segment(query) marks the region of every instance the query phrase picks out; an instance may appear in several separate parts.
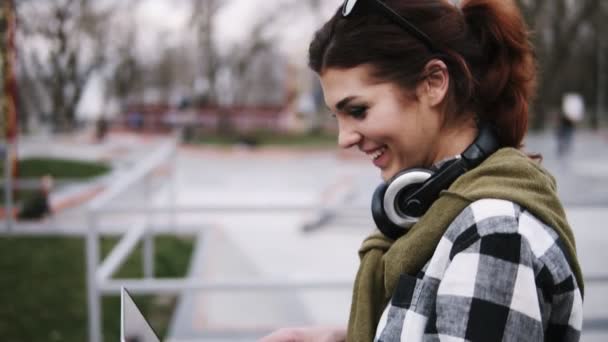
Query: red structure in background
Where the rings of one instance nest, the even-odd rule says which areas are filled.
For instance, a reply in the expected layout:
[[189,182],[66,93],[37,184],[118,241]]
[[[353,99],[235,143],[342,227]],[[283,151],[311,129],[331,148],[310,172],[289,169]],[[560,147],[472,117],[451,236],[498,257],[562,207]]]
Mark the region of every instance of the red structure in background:
[[0,10],[0,26],[4,26],[0,30],[3,35],[0,39],[0,63],[2,63],[2,94],[0,94],[1,112],[3,119],[1,138],[12,147],[8,152],[13,164],[13,176],[16,177],[17,169],[17,164],[16,147],[18,132],[17,107],[17,84],[15,75],[16,63],[16,49],[15,45],[16,17],[15,9],[13,0],[3,0]]
[[245,135],[256,132],[291,133],[303,132],[306,128],[306,123],[303,116],[298,114],[298,70],[294,65],[278,63],[281,65],[272,68],[280,71],[284,68],[284,73],[271,89],[265,90],[273,95],[269,97],[262,94],[250,97],[246,104],[215,105],[201,94],[183,98],[177,106],[171,106],[166,103],[145,103],[137,102],[129,104],[113,124],[118,124],[130,130],[164,133],[175,128],[186,128],[199,133],[215,133]]
[[217,132],[228,126],[233,132],[245,133],[263,130],[277,132],[281,132],[285,130],[283,118],[290,113],[287,106],[242,106],[220,107],[206,106],[179,110],[166,105],[158,104],[149,104],[145,105],[131,105],[123,115],[122,120],[125,127],[152,132],[165,132],[173,128],[186,126],[193,127],[205,132]]

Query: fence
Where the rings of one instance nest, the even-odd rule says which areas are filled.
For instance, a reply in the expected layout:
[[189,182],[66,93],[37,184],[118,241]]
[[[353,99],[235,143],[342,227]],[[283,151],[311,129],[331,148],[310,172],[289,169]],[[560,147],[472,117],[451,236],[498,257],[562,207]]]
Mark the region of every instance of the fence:
[[[176,141],[171,141],[140,162],[126,175],[114,181],[109,188],[95,198],[88,206],[88,229],[86,234],[87,287],[89,342],[102,342],[101,296],[118,294],[122,285],[135,294],[181,294],[187,291],[199,290],[210,291],[234,291],[245,290],[268,291],[304,289],[314,290],[321,289],[343,289],[352,285],[352,279],[304,278],[276,279],[233,279],[229,281],[207,281],[184,278],[168,279],[155,279],[154,274],[154,234],[150,218],[156,215],[166,215],[169,219],[168,230],[178,232],[181,228],[176,219],[180,214],[229,212],[250,213],[288,212],[301,213],[319,213],[317,220],[310,225],[308,229],[314,229],[337,213],[346,209],[338,205],[330,206],[331,210],[323,210],[329,206],[313,205],[261,207],[255,206],[222,206],[184,207],[176,205],[176,195],[175,172],[177,145]],[[119,242],[105,258],[101,260],[99,247],[101,234],[99,229],[105,217],[117,214],[144,217],[132,225],[121,238]],[[143,241],[143,279],[114,279],[113,275],[132,252],[137,244]],[[170,165],[169,180],[163,185],[168,192],[167,201],[161,206],[154,206],[151,201],[153,188],[151,178],[158,169]],[[140,206],[130,207],[116,205],[116,199],[138,186],[142,186],[144,196]],[[606,320],[602,318],[586,322],[586,327],[598,330],[606,330]],[[585,279],[587,285],[608,283],[608,276],[592,276]]]
[[[87,286],[89,342],[102,342],[102,317],[101,296],[119,294],[122,286],[127,287],[132,294],[182,294],[187,291],[197,290],[226,292],[243,290],[268,291],[304,289],[310,290],[343,289],[352,286],[352,279],[303,278],[277,279],[235,279],[227,281],[208,281],[183,278],[168,278],[158,279],[154,277],[154,233],[151,228],[150,219],[153,215],[169,215],[169,232],[180,232],[189,231],[187,227],[180,228],[176,219],[177,215],[192,213],[218,213],[222,212],[241,213],[267,213],[272,212],[315,213],[320,209],[320,205],[298,206],[226,206],[180,207],[176,205],[175,188],[176,142],[170,142],[141,162],[125,177],[116,181],[106,190],[88,205],[88,230],[86,236]],[[125,214],[133,216],[141,216],[145,219],[135,222],[120,239],[118,243],[102,261],[100,257],[100,237],[99,226],[105,216],[118,214]],[[161,206],[152,206],[150,202],[150,175],[165,164],[171,165],[168,202]],[[143,241],[143,279],[112,279],[113,275],[132,252],[140,241]],[[142,206],[134,207],[117,206],[113,204],[117,198],[140,183],[143,183],[144,200]],[[197,227],[196,232],[204,228]]]

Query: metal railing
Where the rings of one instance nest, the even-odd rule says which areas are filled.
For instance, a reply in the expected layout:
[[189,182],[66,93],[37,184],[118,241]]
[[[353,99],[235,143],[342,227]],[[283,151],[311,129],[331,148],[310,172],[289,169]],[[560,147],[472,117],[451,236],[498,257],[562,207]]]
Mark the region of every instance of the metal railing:
[[[306,289],[310,290],[343,289],[352,286],[352,279],[304,278],[291,277],[287,279],[236,279],[217,281],[208,281],[185,278],[154,278],[154,226],[150,219],[154,215],[167,215],[170,219],[167,231],[181,232],[176,219],[178,215],[197,213],[254,213],[265,214],[273,212],[288,213],[317,213],[317,219],[311,223],[311,227],[324,223],[325,219],[342,210],[353,210],[352,206],[344,207],[334,204],[329,206],[313,204],[308,205],[258,206],[250,205],[228,206],[200,206],[185,207],[176,205],[175,169],[171,169],[168,185],[168,202],[162,206],[153,206],[150,200],[152,196],[151,191],[150,177],[156,170],[164,165],[176,166],[177,141],[170,141],[136,165],[133,170],[123,177],[118,178],[102,193],[87,206],[88,228],[86,235],[87,287],[89,342],[102,342],[102,311],[101,296],[118,294],[121,286],[126,286],[133,294],[180,294],[190,291],[199,290],[219,292],[244,290],[267,291]],[[134,223],[121,237],[119,241],[102,261],[100,254],[101,223],[105,217],[114,214],[136,215],[144,218]],[[114,279],[113,276],[141,241],[143,244],[143,279]],[[144,193],[142,205],[135,207],[116,206],[115,200],[138,184],[142,184]],[[585,277],[586,283],[603,284],[608,283],[608,277],[598,275]],[[206,227],[200,226],[195,228],[183,228],[187,231],[198,232]],[[605,320],[596,320],[597,327],[605,327]],[[360,208],[361,212],[369,208]],[[5,173],[10,169],[5,166]],[[336,202],[342,202],[343,197]]]
[[[93,200],[87,207],[88,229],[86,236],[87,284],[88,319],[89,329],[89,341],[96,342],[102,342],[102,333],[101,318],[102,314],[101,301],[101,294],[107,291],[107,282],[131,253],[139,241],[143,239],[143,261],[144,277],[152,280],[154,272],[153,256],[154,252],[154,236],[147,227],[147,223],[145,219],[126,233],[100,265],[100,234],[98,229],[101,212],[110,203],[130,189],[133,185],[143,180],[144,190],[143,204],[147,206],[150,198],[149,187],[149,175],[160,166],[166,163],[170,165],[175,165],[177,141],[170,141],[162,146],[154,153],[135,166],[131,172],[113,182],[106,190]],[[170,201],[174,202],[176,193],[170,192]],[[172,180],[169,187],[175,188]],[[174,170],[171,174],[174,179]]]
[[[124,177],[115,181],[112,185],[90,203],[88,207],[88,230],[86,236],[87,286],[89,342],[102,342],[102,312],[101,299],[103,295],[118,295],[122,286],[127,287],[132,294],[182,294],[189,291],[199,290],[219,292],[247,290],[254,291],[346,289],[352,286],[352,279],[338,279],[299,277],[263,279],[236,279],[217,281],[209,281],[186,278],[154,278],[154,232],[149,218],[155,215],[170,215],[169,232],[184,232],[177,223],[176,216],[180,214],[220,213],[224,212],[265,214],[270,213],[317,213],[320,207],[318,204],[303,205],[261,206],[249,205],[225,206],[176,207],[175,188],[175,168],[169,173],[173,179],[169,184],[169,203],[163,206],[151,206],[150,199],[148,176],[164,164],[175,165],[177,143],[173,142],[162,147],[156,152],[135,166],[134,170]],[[105,215],[122,214],[143,216],[143,220],[136,222],[127,231],[104,259],[100,259],[100,222]],[[143,279],[113,279],[112,277],[137,246],[143,240]],[[116,198],[143,180],[144,205],[136,207],[125,207],[112,204]],[[195,233],[199,233],[206,227],[198,226]],[[339,206],[331,206],[338,211]]]
[[[177,216],[184,214],[232,213],[247,214],[289,213],[314,214],[312,221],[303,229],[313,229],[317,226],[327,223],[327,219],[342,211],[350,213],[367,211],[369,208],[355,208],[343,205],[344,200],[350,196],[348,192],[344,193],[331,203],[300,205],[280,205],[272,206],[240,205],[232,206],[220,205],[194,206],[188,207],[176,205],[175,190],[175,169],[171,170],[170,175],[173,179],[169,184],[169,202],[160,206],[152,206],[149,179],[149,175],[163,165],[168,164],[174,167],[176,163],[176,143],[172,141],[135,166],[133,171],[116,181],[106,190],[89,204],[88,209],[89,229],[86,236],[89,342],[102,342],[102,318],[101,298],[105,295],[117,295],[124,285],[132,294],[166,294],[179,295],[190,291],[203,290],[208,292],[255,291],[311,290],[346,289],[352,287],[352,279],[330,279],[326,277],[301,277],[258,279],[254,278],[213,281],[188,278],[165,278],[159,279],[154,277],[154,230],[150,218],[156,215],[168,215],[170,219],[168,232],[182,232],[189,231],[198,233],[207,228],[203,225],[190,229],[181,229],[176,220]],[[144,217],[143,219],[133,224],[105,258],[101,261],[99,248],[100,240],[100,221],[108,215],[127,215]],[[114,279],[113,276],[137,246],[143,240],[143,279]],[[143,181],[144,205],[127,207],[116,205],[114,200],[119,196]],[[602,276],[586,277],[586,283],[605,283],[608,279]]]

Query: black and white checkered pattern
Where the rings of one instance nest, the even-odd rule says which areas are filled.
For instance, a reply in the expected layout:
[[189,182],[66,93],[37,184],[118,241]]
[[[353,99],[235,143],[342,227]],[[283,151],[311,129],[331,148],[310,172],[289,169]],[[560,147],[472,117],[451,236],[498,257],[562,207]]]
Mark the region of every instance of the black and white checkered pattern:
[[454,220],[440,241],[434,255],[417,276],[402,275],[390,304],[384,312],[377,329],[376,340],[382,342],[405,341],[578,341],[582,325],[583,306],[581,293],[555,231],[548,227],[517,205],[505,200],[484,199],[471,204]]

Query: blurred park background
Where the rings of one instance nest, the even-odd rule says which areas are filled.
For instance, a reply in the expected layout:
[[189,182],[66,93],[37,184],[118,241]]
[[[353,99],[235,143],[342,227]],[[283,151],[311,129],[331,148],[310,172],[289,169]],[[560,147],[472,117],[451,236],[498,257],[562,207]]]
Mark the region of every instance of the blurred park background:
[[[350,284],[357,266],[357,247],[372,227],[368,203],[379,176],[363,155],[336,149],[336,123],[326,110],[318,80],[307,68],[307,48],[313,33],[340,5],[340,0],[1,0],[0,5],[0,136],[2,206],[0,212],[0,341],[99,341],[90,330],[103,332],[104,341],[118,340],[119,304],[115,286],[123,279],[149,279],[148,284],[131,283],[136,299],[157,330],[168,340],[250,341],[275,328],[287,325],[345,324],[350,298]],[[608,0],[517,0],[531,29],[540,71],[538,94],[533,103],[527,151],[543,153],[545,166],[556,176],[560,192],[579,242],[580,256],[588,282],[583,342],[608,340],[608,273],[602,261],[608,258],[608,233],[602,230],[608,214]],[[207,292],[154,280],[183,278],[200,282]],[[577,115],[565,116],[565,98],[574,99]],[[129,257],[121,258],[112,250],[130,250]]]

